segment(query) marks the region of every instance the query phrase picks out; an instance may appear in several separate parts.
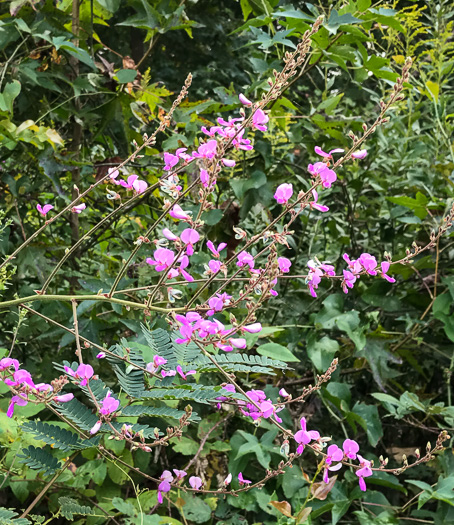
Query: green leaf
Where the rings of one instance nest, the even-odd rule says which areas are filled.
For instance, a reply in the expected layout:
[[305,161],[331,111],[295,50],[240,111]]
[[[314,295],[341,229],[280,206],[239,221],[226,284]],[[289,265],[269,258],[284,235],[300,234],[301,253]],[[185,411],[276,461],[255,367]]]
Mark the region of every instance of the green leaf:
[[339,349],[339,345],[337,341],[325,336],[317,342],[316,335],[311,335],[308,340],[307,345],[307,353],[309,358],[317,370],[319,372],[323,372],[328,369],[335,355]]
[[257,351],[258,354],[282,361],[287,362],[298,362],[301,360],[295,356],[290,350],[284,346],[273,342],[271,342],[258,346]]
[[352,411],[357,414],[364,419],[367,425],[367,435],[371,446],[375,447],[380,439],[383,435],[383,431],[377,408],[375,405],[366,405],[366,404],[357,402],[353,408]]
[[437,103],[438,103],[440,88],[439,84],[436,83],[431,81],[426,81],[425,85],[427,89],[428,96]]
[[[139,405],[133,405],[122,408],[122,416],[131,417],[150,416],[169,417],[175,419],[181,419],[181,417],[185,415],[185,412],[183,411],[168,407],[155,407]],[[200,421],[200,417],[194,411],[191,416],[190,421]]]
[[57,499],[61,507],[61,512],[64,517],[72,522],[74,518],[74,514],[79,515],[83,515],[87,516],[92,514],[92,508],[88,506],[79,504],[78,501],[68,497],[61,497]]
[[19,94],[21,90],[21,83],[14,79],[11,83],[7,83],[3,92],[0,96],[0,110],[8,112],[12,114],[13,112],[13,103],[15,99]]
[[27,421],[22,427],[25,432],[29,432],[35,435],[37,439],[64,451],[77,450],[89,448],[98,444],[100,438],[96,437],[91,440],[82,440],[75,434],[66,429],[50,424],[39,421]]
[[340,16],[337,10],[333,9],[331,13],[327,23],[325,25],[326,28],[330,33],[335,34],[341,25],[350,24],[355,24],[360,23],[363,21],[349,13],[344,14]]
[[188,493],[185,493],[182,498],[185,503],[182,508],[185,517],[188,521],[196,523],[204,523],[208,521],[211,517],[212,512],[210,506],[204,501],[199,497],[195,497]]
[[116,76],[117,80],[120,84],[124,84],[129,83],[134,81],[137,75],[137,71],[133,69],[122,69],[118,71],[117,70]]
[[20,458],[20,463],[24,463],[32,469],[42,473],[46,476],[54,474],[61,466],[60,462],[54,457],[42,449],[39,449],[33,446],[30,446],[22,450],[22,454],[20,454],[16,457]]
[[317,106],[316,111],[325,111],[326,114],[330,115],[337,106],[341,100],[344,95],[342,92],[341,94],[334,96],[328,98],[322,102]]

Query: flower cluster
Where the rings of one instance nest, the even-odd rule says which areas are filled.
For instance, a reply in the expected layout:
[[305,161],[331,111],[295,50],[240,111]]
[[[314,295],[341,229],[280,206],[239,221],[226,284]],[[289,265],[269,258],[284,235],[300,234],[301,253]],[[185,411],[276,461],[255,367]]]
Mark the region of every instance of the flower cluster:
[[[365,460],[359,453],[359,446],[357,442],[353,440],[347,439],[343,442],[342,449],[335,444],[331,445],[327,448],[324,464],[323,481],[329,484],[329,472],[340,470],[343,461],[354,460],[358,459],[360,463],[360,468],[356,469],[355,473],[359,480],[359,486],[362,491],[366,491],[366,484],[364,478],[372,476],[371,461]],[[329,438],[322,438],[317,430],[307,430],[307,423],[304,417],[300,420],[301,429],[294,434],[294,439],[298,445],[296,453],[300,455],[303,451],[306,444],[317,450],[323,450],[325,443]]]
[[108,173],[110,181],[116,185],[120,185],[128,190],[133,190],[136,195],[143,193],[147,189],[148,185],[145,181],[141,180],[138,175],[133,174],[128,176],[127,180],[116,180],[120,173],[117,168],[109,168]]
[[52,395],[54,388],[51,384],[43,383],[39,383],[35,384],[30,373],[26,370],[21,368],[18,360],[7,357],[0,360],[0,382],[4,382],[14,392],[7,410],[7,416],[11,418],[13,416],[15,405],[22,406],[26,406],[30,400],[29,396],[32,395],[39,401],[45,401],[68,402],[72,400],[74,396],[71,393],[59,395]]

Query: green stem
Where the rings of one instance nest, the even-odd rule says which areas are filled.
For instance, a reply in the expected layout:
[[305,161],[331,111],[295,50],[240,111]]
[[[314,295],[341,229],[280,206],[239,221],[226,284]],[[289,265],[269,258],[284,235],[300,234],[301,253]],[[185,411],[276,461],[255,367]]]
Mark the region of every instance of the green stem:
[[122,305],[126,307],[154,311],[166,314],[173,312],[184,311],[186,308],[177,308],[169,309],[152,306],[148,307],[144,304],[113,298],[106,295],[34,295],[7,301],[0,303],[0,310],[14,306],[37,301],[45,302],[58,301],[74,301],[72,300],[81,301],[88,300],[113,303]]

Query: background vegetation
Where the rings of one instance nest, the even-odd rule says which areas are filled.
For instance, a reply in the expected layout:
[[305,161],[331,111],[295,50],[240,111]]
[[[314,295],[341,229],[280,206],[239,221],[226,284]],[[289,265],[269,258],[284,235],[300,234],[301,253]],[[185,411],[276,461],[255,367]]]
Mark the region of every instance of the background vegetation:
[[[389,123],[368,140],[366,160],[343,167],[338,183],[324,200],[331,212],[302,218],[294,224],[296,242],[285,255],[292,260],[292,275],[304,274],[310,257],[332,262],[340,271],[343,252],[403,255],[413,242],[423,246],[453,203],[454,54],[452,1],[398,1],[280,2],[276,0],[207,1],[82,0],[79,12],[69,0],[15,0],[1,4],[0,29],[1,70],[0,75],[0,201],[3,229],[0,241],[0,254],[8,256],[43,223],[35,204],[50,201],[59,209],[70,203],[76,185],[83,190],[132,153],[135,141],[154,130],[190,71],[194,78],[191,91],[156,144],[129,168],[152,184],[162,172],[162,151],[193,145],[200,128],[236,110],[240,91],[255,100],[267,87],[267,79],[318,15],[326,15],[302,74],[271,108],[269,132],[257,137],[254,157],[238,156],[236,168],[218,182],[218,201],[225,214],[213,213],[208,223],[210,235],[235,247],[233,225],[258,231],[280,210],[273,198],[274,188],[283,181],[307,189],[307,167],[316,144],[328,149],[348,146],[347,133],[375,120],[381,99],[390,91],[407,55],[415,58],[410,81]],[[397,284],[364,279],[346,297],[336,285],[319,289],[318,299],[311,298],[302,277],[280,283],[278,298],[261,312],[267,336],[248,341],[257,353],[286,361],[292,369],[271,378],[250,373],[249,379],[274,396],[282,386],[295,396],[338,356],[341,365],[330,383],[286,415],[285,424],[294,428],[303,414],[324,435],[356,439],[371,455],[388,457],[394,466],[435,440],[440,429],[454,430],[452,379],[454,363],[454,245],[452,232],[410,265],[392,268]],[[310,523],[357,523],[361,524],[454,523],[454,460],[450,448],[431,462],[396,477],[384,474],[368,479],[369,492],[361,495],[354,475],[348,472],[324,500],[313,500]],[[169,515],[166,507],[156,510],[156,486],[97,457],[95,448],[81,453],[27,518],[40,524],[54,516],[52,522],[107,523],[111,515],[120,523],[160,523],[158,514]],[[90,236],[52,281],[48,293],[95,293],[110,286],[122,260],[159,211],[162,198],[158,193],[137,201]],[[35,294],[66,250],[114,206],[103,185],[88,196],[86,213],[59,220],[31,243],[0,276],[2,301]],[[264,488],[221,500],[209,497],[188,502],[184,518],[189,523],[295,523],[268,504],[272,500],[287,500],[295,511],[305,501],[315,462],[304,459]],[[276,431],[235,416],[210,434],[194,468],[208,480],[230,470],[255,480],[257,468],[275,467],[282,458],[274,441]],[[73,359],[74,336],[38,317],[14,308],[0,313],[0,358],[12,349],[29,370],[47,382],[56,375],[52,362]],[[29,418],[56,419],[37,405],[22,408],[13,421],[6,417],[9,394],[0,399],[0,506],[21,510],[31,502],[47,478],[17,461],[18,451],[37,441],[23,428]],[[150,329],[167,326],[164,320],[114,305],[85,301],[78,307],[79,329],[86,338],[108,348],[125,338],[131,344],[148,346],[140,325],[145,321]],[[226,416],[194,402],[203,423],[188,428],[180,442],[151,455],[126,450],[123,443],[105,441],[112,453],[156,476],[170,466],[184,467],[208,430]],[[35,303],[33,309],[71,328],[71,308],[64,303]],[[122,289],[150,285],[149,272],[138,258],[121,282]],[[14,513],[0,510],[0,521],[21,523]],[[183,518],[175,507],[164,523],[179,523]],[[184,403],[162,401],[163,406],[184,407]],[[53,451],[56,458],[66,458],[64,451]],[[151,426],[164,424],[150,417]]]

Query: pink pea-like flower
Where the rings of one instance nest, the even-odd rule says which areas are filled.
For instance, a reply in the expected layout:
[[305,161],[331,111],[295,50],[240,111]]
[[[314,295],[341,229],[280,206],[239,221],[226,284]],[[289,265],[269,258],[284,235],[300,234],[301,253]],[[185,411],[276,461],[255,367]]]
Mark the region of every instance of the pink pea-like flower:
[[387,275],[390,265],[390,263],[386,261],[383,261],[381,264],[381,272],[379,272],[381,276],[389,282],[391,283],[395,283],[396,281],[395,279]]
[[288,273],[292,264],[290,260],[284,257],[279,257],[278,260],[278,264],[279,268],[282,273]]
[[232,480],[232,475],[230,472],[227,477],[226,477],[224,481],[224,485],[226,486],[230,484]]
[[192,152],[192,157],[199,158],[208,158],[208,159],[212,158],[216,155],[217,147],[217,142],[215,139],[211,140],[210,140],[203,144],[199,146],[197,152]]
[[229,167],[234,167],[236,165],[236,161],[231,159],[227,159],[223,158],[221,160],[224,165],[224,166]]
[[14,368],[16,372],[19,368],[19,361],[15,359],[11,358],[2,358],[0,361],[0,371],[2,371],[8,368],[13,367],[15,367]]
[[322,150],[319,146],[316,146],[314,149],[315,153],[325,158],[330,159],[332,158],[332,154],[335,153],[340,153],[344,152],[344,150],[340,148],[337,148],[332,150],[327,153]]
[[371,462],[365,459],[360,455],[358,454],[357,456],[360,462],[360,464],[362,468],[358,469],[355,473],[359,479],[359,484],[361,491],[366,491],[367,487],[364,479],[365,477],[369,477],[373,475],[373,472],[370,467],[371,463]]
[[356,152],[352,153],[352,157],[358,159],[362,159],[366,157],[367,155],[367,151],[368,150],[364,149]]
[[241,328],[243,330],[249,333],[257,333],[261,331],[262,330],[262,326],[261,323],[252,323],[254,324],[247,325]]
[[346,457],[350,459],[356,459],[357,455],[357,453],[359,450],[359,446],[357,442],[353,440],[347,439],[343,442],[343,450]]
[[173,477],[170,471],[166,470],[165,470],[161,476],[160,478],[161,482],[158,487],[158,491],[157,498],[159,503],[163,503],[163,497],[162,493],[166,493],[170,491],[171,487],[170,483],[173,481]]
[[240,485],[249,484],[252,482],[249,480],[244,479],[242,472],[241,471],[238,475],[238,480],[240,484]]
[[54,400],[55,401],[64,403],[67,402],[72,401],[70,400],[74,399],[74,395],[71,393],[66,393],[68,394],[58,395],[53,398]]
[[118,410],[119,404],[120,406],[120,401],[112,397],[111,396],[111,392],[109,391],[104,399],[103,398],[102,404],[102,408],[100,409],[100,413],[104,415],[108,415]]
[[190,214],[190,212],[187,212],[183,211],[181,207],[177,204],[175,204],[172,209],[169,213],[170,216],[176,219],[181,220],[187,221],[191,219]]
[[7,417],[11,418],[13,416],[14,410],[15,405],[21,406],[25,406],[28,404],[28,400],[22,398],[16,395],[14,395],[11,399],[10,403],[7,410]]
[[269,118],[262,109],[258,108],[255,112],[253,116],[253,122],[252,125],[254,126],[252,127],[264,132],[267,130],[267,126],[264,124],[268,124]]
[[97,359],[102,359],[106,357],[106,356],[105,352],[99,352],[96,356]]
[[150,258],[147,258],[146,261],[148,264],[155,266],[155,270],[159,272],[163,271],[170,267],[174,261],[175,257],[175,253],[171,250],[164,248],[159,248],[154,251],[154,259]]
[[196,490],[199,490],[203,484],[203,482],[201,478],[196,476],[191,476],[189,479],[189,483],[192,488]]
[[119,175],[119,171],[115,168],[114,167],[110,167],[109,169],[108,167],[108,172],[109,178],[112,180],[110,181],[118,185],[120,184],[120,181],[115,180]]
[[188,473],[183,470],[173,469],[174,474],[175,473],[177,480],[180,480],[184,478],[187,474]]
[[243,251],[239,253],[237,257],[238,261],[237,262],[237,266],[242,267],[246,265],[248,265],[250,269],[254,269],[254,259],[252,255],[245,251]]
[[291,395],[283,388],[282,387],[279,391],[279,395],[282,397],[288,397]]
[[317,203],[318,199],[318,194],[316,190],[314,189],[312,192],[314,199],[314,200],[309,202],[310,207],[319,211],[324,212],[329,211],[329,207],[325,206],[326,205],[321,205]]
[[143,193],[147,189],[148,185],[145,181],[139,179],[133,182],[133,186],[134,192],[138,195]]
[[227,245],[227,243],[220,243],[216,249],[212,241],[208,240],[206,244],[209,249],[213,254],[214,256],[218,258],[220,257],[220,253]]
[[172,169],[179,161],[179,157],[170,153],[166,152],[164,154],[164,161],[165,163],[164,170],[168,171]]
[[190,228],[186,228],[180,235],[181,240],[186,246],[186,252],[189,256],[193,255],[194,251],[193,247],[200,239],[200,234],[195,230]]
[[293,188],[292,184],[286,183],[279,185],[275,192],[274,197],[279,204],[286,204],[292,196],[293,194]]
[[52,209],[54,209],[54,206],[50,204],[46,204],[43,206],[40,205],[42,204],[37,204],[36,208],[41,215],[46,216],[48,212]]
[[172,233],[168,228],[164,228],[162,231],[163,236],[167,239],[171,241],[175,241],[179,239],[179,237]]
[[98,420],[95,424],[90,430],[90,434],[93,435],[97,433],[101,427],[102,425],[102,421]]
[[246,348],[247,342],[246,344],[246,339],[242,338],[229,338],[229,343],[234,347],[239,349],[243,349]]
[[320,435],[318,431],[312,430],[307,431],[307,423],[304,417],[300,419],[301,430],[295,433],[294,438],[299,445],[297,449],[297,453],[300,454],[304,449],[304,445],[309,444],[312,440],[316,440],[320,438]]
[[236,391],[235,386],[232,384],[225,384],[222,388],[227,391],[233,393]]
[[81,204],[75,206],[71,208],[71,211],[74,213],[79,214],[84,210],[86,209],[86,205],[85,203],[81,203]]
[[330,188],[332,184],[337,180],[337,175],[333,170],[329,169],[327,165],[323,162],[318,162],[314,164],[309,164],[308,171],[314,176],[320,176],[322,183],[323,187]]
[[252,102],[248,99],[247,99],[245,95],[241,93],[239,96],[239,100],[241,103],[242,104],[246,106],[251,106],[252,104]]

